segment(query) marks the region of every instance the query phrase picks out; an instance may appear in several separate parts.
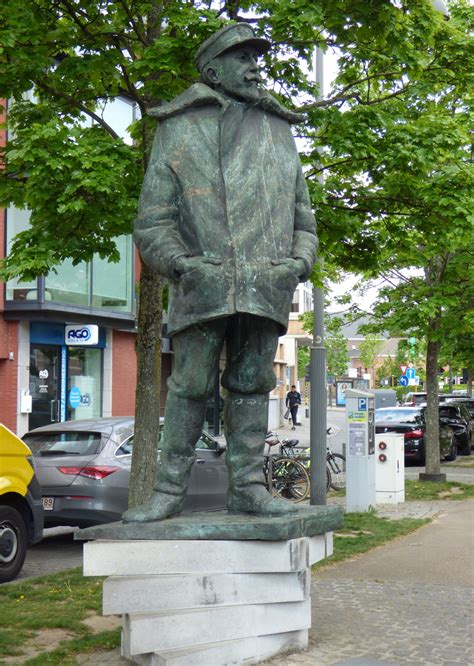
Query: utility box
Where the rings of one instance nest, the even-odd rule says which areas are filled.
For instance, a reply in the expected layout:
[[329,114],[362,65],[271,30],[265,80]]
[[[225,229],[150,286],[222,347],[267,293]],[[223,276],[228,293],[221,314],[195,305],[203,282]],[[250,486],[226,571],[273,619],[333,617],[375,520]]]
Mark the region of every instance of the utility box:
[[375,458],[374,395],[364,391],[349,389],[345,392],[346,404],[346,431],[347,435],[346,456],[346,511],[351,512],[365,512],[376,505],[375,474]]
[[376,499],[377,503],[395,503],[405,502],[404,454],[404,439],[403,435],[393,433],[375,434],[375,473]]

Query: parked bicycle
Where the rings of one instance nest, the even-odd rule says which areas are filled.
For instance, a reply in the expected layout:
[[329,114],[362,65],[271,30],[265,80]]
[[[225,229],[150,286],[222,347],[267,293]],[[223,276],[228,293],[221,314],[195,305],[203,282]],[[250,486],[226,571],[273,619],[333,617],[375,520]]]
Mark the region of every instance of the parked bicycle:
[[[344,456],[333,452],[329,445],[327,445],[326,465],[326,488],[327,492],[331,489],[338,490],[345,489],[346,485],[346,462]],[[303,464],[309,472],[310,458],[309,448],[299,449],[297,447],[299,440],[295,439],[286,439],[280,440],[278,433],[274,432],[269,432],[266,437],[266,442],[270,447],[275,446],[280,446],[281,455],[290,459],[294,459]],[[331,426],[327,430],[327,435],[331,436]]]
[[[310,490],[310,480],[308,472],[304,464],[293,457],[288,457],[282,450],[281,453],[276,455],[269,454],[264,457],[264,473],[268,489],[274,495],[291,501],[296,503],[304,500],[308,497]],[[290,441],[298,442],[298,440],[283,440],[283,442],[277,441],[286,447]],[[272,446],[267,438],[265,442]]]

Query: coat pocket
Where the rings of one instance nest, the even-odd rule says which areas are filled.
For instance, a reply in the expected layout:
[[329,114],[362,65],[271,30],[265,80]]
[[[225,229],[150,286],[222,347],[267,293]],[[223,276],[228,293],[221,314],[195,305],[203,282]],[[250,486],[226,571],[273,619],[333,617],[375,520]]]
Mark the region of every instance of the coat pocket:
[[172,282],[170,286],[170,315],[175,321],[179,320],[188,323],[194,321],[200,321],[218,316],[227,311],[230,288],[230,280],[223,265],[215,265],[202,262],[180,276],[178,280]]

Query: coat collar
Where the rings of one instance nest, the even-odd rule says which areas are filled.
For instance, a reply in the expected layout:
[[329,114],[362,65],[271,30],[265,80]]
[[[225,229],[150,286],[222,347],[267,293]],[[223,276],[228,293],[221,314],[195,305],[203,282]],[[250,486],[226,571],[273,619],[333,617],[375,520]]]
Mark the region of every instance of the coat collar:
[[[151,108],[148,114],[161,120],[180,114],[189,109],[211,104],[218,105],[224,108],[229,104],[228,100],[218,92],[203,83],[195,83],[180,95],[170,102],[158,107]],[[249,103],[249,106],[254,106],[272,114],[279,116],[291,123],[300,123],[304,121],[304,115],[290,110],[281,105],[279,101],[268,93],[263,92],[260,98],[255,102]]]

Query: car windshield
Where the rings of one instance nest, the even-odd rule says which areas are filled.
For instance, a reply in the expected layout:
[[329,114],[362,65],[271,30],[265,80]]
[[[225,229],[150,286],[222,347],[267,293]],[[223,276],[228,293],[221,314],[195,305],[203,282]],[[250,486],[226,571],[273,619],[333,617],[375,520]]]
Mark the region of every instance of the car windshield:
[[419,409],[395,408],[391,409],[375,410],[375,422],[415,423],[421,423],[422,420]]
[[34,455],[48,456],[61,455],[92,455],[96,454],[100,451],[102,438],[101,433],[91,432],[82,432],[64,431],[62,432],[33,433],[25,435],[23,439],[30,448]]

